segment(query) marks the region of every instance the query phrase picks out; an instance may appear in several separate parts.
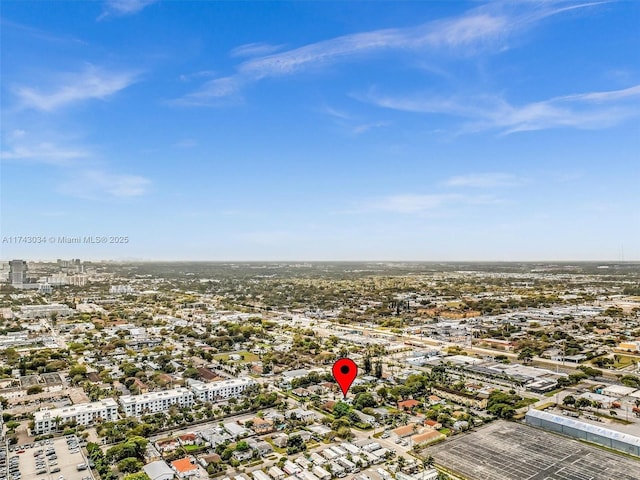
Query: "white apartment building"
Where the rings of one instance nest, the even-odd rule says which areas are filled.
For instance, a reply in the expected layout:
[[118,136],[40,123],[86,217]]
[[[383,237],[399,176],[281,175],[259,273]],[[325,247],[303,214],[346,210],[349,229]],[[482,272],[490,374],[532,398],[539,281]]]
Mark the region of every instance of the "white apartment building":
[[62,424],[75,421],[79,425],[94,425],[98,420],[105,421],[114,421],[118,419],[118,406],[114,399],[109,398],[101,401],[88,403],[78,404],[72,406],[38,411],[34,413],[34,426],[33,435],[40,435],[48,433],[56,430]]
[[54,313],[60,316],[66,316],[73,315],[76,311],[63,304],[51,303],[53,304],[37,305],[25,305],[20,307],[20,317],[28,319],[41,318],[48,318]]
[[241,395],[246,389],[257,384],[255,381],[247,377],[240,377],[235,379],[223,380],[209,383],[199,382],[191,382],[190,387],[197,399],[204,402],[207,401],[213,402],[223,400]]
[[120,397],[119,401],[124,411],[126,416],[141,416],[149,413],[164,412],[174,405],[180,408],[193,406],[194,402],[194,394],[189,390],[182,387],[169,390],[153,392],[139,395],[128,395]]

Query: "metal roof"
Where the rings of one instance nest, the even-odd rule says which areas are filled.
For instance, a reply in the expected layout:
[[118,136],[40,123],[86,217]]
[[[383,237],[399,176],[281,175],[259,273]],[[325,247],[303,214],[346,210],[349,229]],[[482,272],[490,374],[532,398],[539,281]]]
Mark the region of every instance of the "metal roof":
[[544,420],[568,427],[583,431],[590,434],[597,435],[613,440],[635,446],[640,448],[640,437],[635,436],[608,429],[603,427],[593,425],[567,417],[553,414],[543,411],[532,409],[527,412],[526,416]]

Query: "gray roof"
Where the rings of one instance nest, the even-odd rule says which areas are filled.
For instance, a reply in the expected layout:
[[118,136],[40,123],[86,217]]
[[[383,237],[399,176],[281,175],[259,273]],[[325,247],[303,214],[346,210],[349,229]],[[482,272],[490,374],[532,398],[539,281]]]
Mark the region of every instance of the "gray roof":
[[553,414],[543,411],[532,409],[527,412],[526,416],[548,421],[589,433],[620,442],[635,446],[640,448],[640,437],[635,436],[608,429],[603,427],[593,425],[570,418]]
[[161,460],[157,460],[159,461],[152,462],[148,464],[143,467],[144,472],[148,475],[151,480],[154,480],[162,478],[166,476],[169,478],[173,478],[174,472],[165,461]]

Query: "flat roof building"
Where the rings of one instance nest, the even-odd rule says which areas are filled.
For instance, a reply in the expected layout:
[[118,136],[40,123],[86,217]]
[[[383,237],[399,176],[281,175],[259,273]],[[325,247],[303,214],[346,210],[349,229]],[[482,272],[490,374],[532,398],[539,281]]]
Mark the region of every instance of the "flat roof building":
[[640,437],[635,436],[623,433],[562,416],[553,414],[543,411],[532,409],[527,412],[525,419],[527,424],[560,433],[579,439],[605,446],[605,447],[620,451],[640,457]]
[[171,406],[176,405],[181,408],[194,406],[194,394],[189,390],[182,387],[178,387],[170,390],[152,392],[139,395],[127,395],[120,397],[119,401],[124,411],[126,416],[141,416],[149,413],[164,412],[168,410]]
[[69,422],[75,422],[79,425],[94,425],[98,419],[105,421],[114,421],[118,419],[117,404],[113,399],[109,398],[101,401],[96,402],[77,404],[72,406],[38,411],[34,413],[34,424],[33,435],[40,435],[57,430],[62,425]]
[[201,401],[208,401],[213,402],[238,397],[247,389],[258,384],[249,377],[241,377],[239,378],[224,380],[209,383],[199,382],[191,382],[190,388],[194,394],[195,398]]

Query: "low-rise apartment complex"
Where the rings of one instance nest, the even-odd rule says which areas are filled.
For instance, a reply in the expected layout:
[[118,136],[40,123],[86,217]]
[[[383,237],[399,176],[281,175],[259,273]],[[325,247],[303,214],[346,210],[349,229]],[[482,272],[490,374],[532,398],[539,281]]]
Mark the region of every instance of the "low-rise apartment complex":
[[171,406],[175,405],[180,408],[193,406],[194,402],[194,394],[189,390],[183,387],[179,387],[174,389],[154,392],[138,395],[128,395],[120,397],[119,401],[126,416],[141,416],[145,414],[167,411]]
[[92,425],[99,421],[114,421],[118,419],[117,404],[115,400],[110,398],[101,401],[88,403],[77,404],[72,406],[40,411],[34,413],[34,435],[40,435],[54,431],[65,423],[74,422],[80,425]]
[[196,399],[203,402],[208,401],[213,402],[239,396],[248,388],[257,384],[255,381],[247,377],[242,377],[238,378],[225,380],[210,383],[198,382],[192,382],[190,387],[194,394]]

